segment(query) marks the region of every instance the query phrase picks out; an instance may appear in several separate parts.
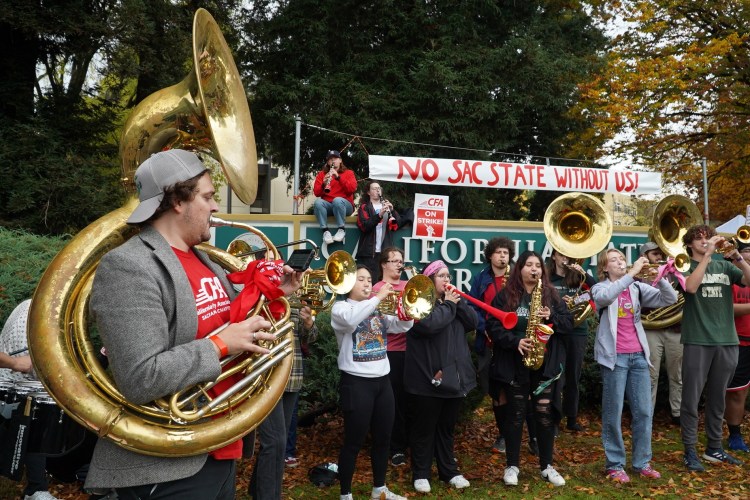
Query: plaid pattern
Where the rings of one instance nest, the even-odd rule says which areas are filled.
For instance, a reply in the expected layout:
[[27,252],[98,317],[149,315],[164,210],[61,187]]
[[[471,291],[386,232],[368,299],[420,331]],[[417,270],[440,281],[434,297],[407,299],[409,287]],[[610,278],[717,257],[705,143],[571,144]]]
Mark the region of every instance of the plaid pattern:
[[311,343],[317,339],[318,333],[317,325],[313,324],[312,328],[308,330],[300,323],[299,310],[293,307],[290,312],[290,319],[294,325],[294,348],[292,369],[284,392],[299,392],[302,388],[304,372],[304,360],[302,348],[301,349],[302,342]]

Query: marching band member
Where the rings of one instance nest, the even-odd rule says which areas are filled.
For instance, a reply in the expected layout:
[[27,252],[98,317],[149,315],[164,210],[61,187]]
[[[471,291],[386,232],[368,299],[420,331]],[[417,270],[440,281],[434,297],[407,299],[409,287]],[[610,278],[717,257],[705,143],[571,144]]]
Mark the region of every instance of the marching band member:
[[386,355],[388,332],[406,332],[413,324],[412,320],[404,321],[392,316],[385,316],[376,308],[394,288],[389,284],[384,284],[375,295],[371,297],[372,279],[366,266],[358,264],[355,284],[345,301],[337,301],[332,308],[331,321],[339,347],[338,364],[341,375],[340,386],[340,404],[344,419],[344,438],[338,461],[341,500],[352,500],[351,488],[357,455],[369,431],[371,435],[371,459],[373,479],[372,499],[401,500],[406,498],[389,491],[385,483],[391,432],[394,416],[394,399],[388,375],[390,370],[389,361]]
[[[750,450],[742,437],[740,428],[745,412],[745,405],[750,385],[750,288],[733,285],[734,319],[740,345],[737,366],[726,392],[726,401],[725,418],[729,432],[728,443],[728,449],[748,453]],[[738,249],[744,260],[750,260],[750,243],[740,243]]]
[[677,294],[666,279],[659,279],[657,288],[633,280],[648,261],[645,257],[639,258],[628,272],[624,254],[615,248],[601,251],[598,258],[598,274],[601,281],[592,288],[592,296],[601,314],[595,345],[595,360],[600,364],[603,383],[602,406],[602,438],[606,459],[606,475],[615,482],[625,483],[630,480],[625,470],[626,455],[622,434],[622,410],[626,394],[632,416],[632,437],[633,443],[632,466],[642,477],[659,478],[660,474],[649,464],[652,457],[651,442],[652,422],[651,389],[649,367],[649,348],[641,322],[641,305],[649,307],[662,307],[677,302]]
[[[405,391],[404,384],[404,374],[406,343],[407,332],[388,332],[387,353],[390,366],[389,377],[394,396],[395,412],[390,448],[391,464],[397,466],[406,465],[406,451],[408,447],[408,395]],[[408,281],[401,279],[404,266],[404,255],[401,249],[391,246],[383,249],[379,259],[380,273],[382,280],[373,285],[372,293],[377,293],[386,283],[391,285],[394,291],[402,292]]]
[[[504,392],[507,400],[503,429],[506,441],[506,467],[503,479],[506,485],[518,485],[519,464],[522,428],[528,400],[532,398],[532,410],[535,419],[541,476],[555,486],[563,486],[566,482],[553,466],[554,430],[560,419],[561,400],[558,380],[564,365],[564,347],[557,334],[552,335],[547,342],[544,363],[539,370],[531,370],[524,365],[522,357],[532,349],[533,341],[527,337],[527,327],[530,321],[549,322],[557,333],[569,330],[572,326],[572,317],[549,280],[540,255],[532,251],[525,251],[519,257],[511,272],[504,289],[494,300],[492,306],[503,311],[515,312],[518,316],[518,322],[512,330],[505,329],[496,317],[487,317],[487,328],[490,332],[493,345],[493,355],[490,367],[490,378],[498,382],[495,386]],[[541,278],[542,289],[536,287]],[[536,307],[535,298],[542,302]]]
[[714,229],[705,225],[697,225],[689,228],[683,237],[683,241],[691,258],[690,270],[685,282],[682,330],[683,358],[683,387],[680,414],[682,438],[685,451],[684,462],[688,470],[701,472],[705,470],[697,455],[698,403],[705,388],[705,429],[708,447],[702,457],[712,463],[724,462],[735,465],[741,464],[736,458],[726,453],[722,447],[722,423],[725,407],[725,392],[738,362],[738,338],[735,326],[731,284],[750,285],[750,265],[740,254],[736,248],[725,254],[726,258],[734,260],[737,266],[726,261],[712,258],[716,249],[724,244],[725,238],[716,234]]
[[378,181],[370,181],[366,185],[357,214],[357,224],[360,231],[360,235],[355,256],[357,262],[366,265],[370,271],[374,282],[381,278],[379,263],[382,249],[393,245],[393,232],[398,229],[400,217],[390,202],[382,198],[382,189]]
[[[498,237],[490,239],[483,251],[485,259],[488,265],[473,278],[469,294],[476,299],[480,300],[486,304],[491,305],[495,297],[504,287],[510,272],[510,266],[515,254],[515,245],[511,239],[504,237]],[[477,364],[478,382],[483,394],[499,394],[498,390],[490,390],[489,367],[492,355],[492,343],[486,325],[487,312],[471,303],[477,314],[478,322],[474,347],[477,357]],[[505,453],[506,445],[502,430],[502,423],[504,419],[505,399],[501,393],[502,404],[491,396],[493,413],[498,434],[492,449],[494,453]]]
[[[659,329],[645,329],[646,336],[650,352],[650,366],[652,398],[652,414],[655,409],[662,356],[666,358],[666,365],[669,382],[669,405],[673,424],[680,425],[680,409],[682,390],[682,367],[683,347],[680,341],[680,325],[678,324]],[[640,246],[639,255],[647,258],[650,264],[657,264],[665,260],[664,254],[656,243],[650,241]],[[645,317],[650,311],[644,308],[641,313]]]
[[[330,244],[334,242],[343,242],[345,238],[345,217],[354,212],[354,203],[353,196],[357,188],[357,181],[353,171],[349,170],[343,163],[339,151],[331,150],[327,153],[325,165],[315,178],[313,189],[314,194],[317,198],[314,203],[314,214],[323,233],[323,239],[326,244]],[[334,216],[338,230],[332,237],[327,225],[327,219],[330,214]]]
[[[576,432],[581,431],[582,427],[577,421],[579,402],[579,382],[588,339],[588,321],[584,321],[567,332],[562,332],[560,338],[564,345],[566,353],[563,395],[562,398],[563,414],[566,418],[566,429]],[[574,298],[581,289],[588,290],[596,283],[595,279],[583,270],[581,266],[570,258],[553,249],[547,264],[547,270],[552,284],[557,290],[569,309]]]
[[451,275],[444,261],[438,260],[428,264],[423,273],[433,281],[438,299],[430,314],[414,324],[407,336],[407,343],[404,385],[409,397],[410,440],[412,475],[416,492],[427,493],[431,491],[430,480],[433,456],[436,460],[439,479],[447,482],[454,488],[461,489],[470,486],[469,481],[459,472],[454,455],[454,429],[463,400],[471,389],[476,386],[476,378],[466,337],[466,333],[476,329],[477,315],[474,311],[450,286]]
[[[143,404],[203,382],[214,381],[222,371],[220,359],[228,354],[247,352],[268,353],[267,349],[257,344],[261,340],[272,341],[271,323],[259,315],[232,323],[215,336],[206,336],[226,323],[235,312],[242,313],[241,301],[230,302],[236,294],[224,270],[195,246],[210,239],[210,216],[218,211],[213,183],[207,168],[193,152],[177,149],[154,153],[137,168],[135,177],[140,202],[126,222],[140,226],[140,232],[102,257],[93,283],[90,306],[106,349],[114,381],[123,395],[136,404]],[[119,499],[164,498],[222,499],[235,497],[236,460],[242,456],[242,439],[214,451],[186,457],[156,457],[125,449],[107,438],[99,438],[86,479],[86,488],[115,488]],[[258,279],[279,295],[292,293],[299,288],[300,273],[272,262],[264,261],[269,276],[256,267]],[[248,282],[241,293],[254,290]]]

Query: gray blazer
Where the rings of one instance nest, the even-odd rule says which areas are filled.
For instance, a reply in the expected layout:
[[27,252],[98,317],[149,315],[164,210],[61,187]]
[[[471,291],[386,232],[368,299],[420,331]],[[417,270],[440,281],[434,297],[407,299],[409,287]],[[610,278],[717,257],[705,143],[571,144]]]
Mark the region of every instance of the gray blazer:
[[[117,387],[128,400],[137,404],[146,403],[198,383],[216,379],[222,370],[212,342],[204,339],[196,340],[198,321],[195,298],[181,263],[168,243],[157,230],[146,224],[139,234],[105,255],[97,268],[92,291],[90,305],[109,358],[110,366]],[[174,458],[155,457],[128,451],[106,438],[100,438],[97,442],[85,484],[86,488],[104,488],[125,487],[164,482],[192,476],[203,467],[208,454]],[[223,270],[200,252],[196,252],[201,260],[217,274],[231,299],[236,294]]]
[[602,312],[600,319],[595,342],[594,355],[596,362],[614,371],[617,355],[616,351],[617,337],[618,297],[627,287],[630,291],[630,295],[633,301],[634,313],[634,325],[646,359],[651,366],[649,347],[641,320],[641,306],[654,308],[667,306],[675,303],[678,297],[677,293],[666,279],[659,280],[656,287],[634,281],[631,275],[627,274],[614,282],[607,280],[598,283],[591,288],[592,297],[598,310]]

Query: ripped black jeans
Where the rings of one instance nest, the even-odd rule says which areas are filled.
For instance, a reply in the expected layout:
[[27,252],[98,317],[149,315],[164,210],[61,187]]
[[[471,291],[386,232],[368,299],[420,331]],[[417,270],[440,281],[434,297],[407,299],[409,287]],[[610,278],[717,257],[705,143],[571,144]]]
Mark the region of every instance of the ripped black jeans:
[[515,383],[508,384],[502,383],[507,399],[503,431],[506,441],[506,465],[518,467],[519,463],[523,424],[526,416],[529,397],[531,395],[531,402],[530,406],[536,428],[536,434],[539,452],[539,460],[540,470],[544,470],[547,466],[552,464],[554,440],[554,429],[556,422],[553,414],[552,399],[552,391],[556,384],[546,387],[537,397],[531,394],[531,385],[535,389],[539,384],[539,380],[532,376],[532,382],[519,385]]

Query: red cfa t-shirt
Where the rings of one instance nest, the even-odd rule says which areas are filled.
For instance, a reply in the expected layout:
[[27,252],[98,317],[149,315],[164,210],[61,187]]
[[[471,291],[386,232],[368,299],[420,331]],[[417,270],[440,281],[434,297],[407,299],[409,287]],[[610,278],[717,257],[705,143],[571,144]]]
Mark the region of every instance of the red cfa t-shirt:
[[[230,299],[219,279],[192,251],[185,252],[173,247],[175,253],[179,259],[186,273],[196,300],[196,306],[198,317],[198,330],[195,338],[201,339],[229,321],[230,311]],[[242,458],[242,440],[240,439],[224,447],[211,452],[211,456],[221,460]],[[210,397],[217,397],[242,376],[238,375],[224,380],[209,390]]]

